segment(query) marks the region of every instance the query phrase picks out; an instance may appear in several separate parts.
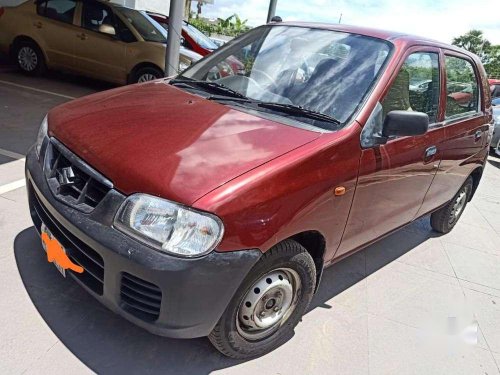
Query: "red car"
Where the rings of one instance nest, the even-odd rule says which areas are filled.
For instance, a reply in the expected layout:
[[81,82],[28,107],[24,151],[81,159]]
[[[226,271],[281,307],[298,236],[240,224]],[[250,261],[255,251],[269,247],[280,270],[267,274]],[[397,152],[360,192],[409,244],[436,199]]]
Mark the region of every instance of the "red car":
[[[211,39],[193,25],[183,20],[182,35],[181,33],[183,39],[182,46],[195,52],[203,56],[206,56],[218,48],[218,45],[214,43]],[[226,64],[219,67],[218,77],[222,77],[239,73],[245,69],[242,62],[232,55],[226,59]],[[162,26],[168,32],[168,23],[169,19],[168,16],[151,12],[147,12],[148,15]]]
[[[216,44],[207,36],[190,23],[183,21],[182,30],[182,37],[184,38],[184,42],[183,46],[196,52],[203,56],[205,56],[218,48],[217,44]],[[150,17],[156,21],[163,27],[168,31],[168,27],[169,17],[158,13],[150,12],[146,12]]]
[[[73,278],[109,309],[154,334],[180,338],[207,336],[220,353],[237,358],[251,358],[270,351],[289,339],[318,288],[323,269],[428,213],[433,230],[443,234],[453,229],[478,186],[489,150],[492,114],[485,72],[477,56],[449,45],[402,34],[348,26],[295,23],[277,23],[258,27],[220,48],[170,81],[157,81],[124,87],[78,99],[51,110],[41,125],[38,138],[26,158],[26,174],[31,215],[50,257],[63,275]],[[466,106],[448,106],[447,81],[471,87],[472,93]],[[215,79],[212,73],[232,55],[244,62],[244,72]],[[426,85],[416,89],[409,83],[426,81]]]

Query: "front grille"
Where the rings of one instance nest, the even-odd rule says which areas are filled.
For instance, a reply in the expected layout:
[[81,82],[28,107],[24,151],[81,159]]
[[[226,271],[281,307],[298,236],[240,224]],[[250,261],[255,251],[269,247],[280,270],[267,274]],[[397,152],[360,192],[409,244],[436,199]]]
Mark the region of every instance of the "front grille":
[[65,270],[94,292],[99,295],[103,294],[104,271],[104,263],[102,257],[95,251],[61,225],[49,212],[39,199],[33,187],[30,182],[28,187],[31,204],[37,215],[40,220],[34,220],[39,233],[42,221],[54,236],[63,246],[72,262],[79,265],[84,268],[84,273],[77,273],[70,270]]
[[122,273],[121,292],[121,302],[124,309],[133,315],[145,321],[153,321],[159,318],[162,296],[162,292],[156,285],[125,272]]
[[49,186],[55,197],[72,207],[86,213],[91,212],[104,198],[113,186],[111,182],[94,170],[70,151],[63,145],[55,139],[51,139],[46,153],[44,165],[45,173]]

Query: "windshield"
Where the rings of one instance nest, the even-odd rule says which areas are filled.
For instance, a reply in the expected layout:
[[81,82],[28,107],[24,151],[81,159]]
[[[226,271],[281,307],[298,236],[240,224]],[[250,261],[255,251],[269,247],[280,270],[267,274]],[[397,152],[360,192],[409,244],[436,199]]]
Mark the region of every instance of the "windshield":
[[[225,86],[250,99],[298,107],[329,116],[337,120],[343,126],[354,113],[377,78],[386,60],[390,50],[390,44],[379,39],[353,34],[328,30],[281,25],[279,26],[264,26],[254,29],[222,47],[184,72],[177,78],[210,81]],[[323,127],[312,119],[303,119],[310,125]]]
[[162,43],[166,43],[167,39],[166,34],[163,29],[158,23],[148,16],[142,12],[128,8],[119,8],[120,12],[137,31],[145,41],[157,42]]
[[218,48],[218,47],[213,41],[194,26],[190,24],[185,22],[183,26],[183,27],[190,37],[199,45],[203,48],[210,50],[214,50]]

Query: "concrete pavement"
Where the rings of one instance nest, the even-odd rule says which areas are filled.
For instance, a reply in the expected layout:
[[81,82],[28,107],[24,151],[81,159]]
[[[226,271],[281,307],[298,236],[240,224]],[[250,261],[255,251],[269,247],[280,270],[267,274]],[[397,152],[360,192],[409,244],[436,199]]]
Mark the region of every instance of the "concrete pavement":
[[0,230],[0,374],[116,373],[135,374],[378,374],[500,374],[500,193],[500,159],[490,157],[483,179],[474,198],[455,229],[448,235],[440,236],[432,232],[426,217],[326,270],[321,286],[308,312],[291,340],[275,351],[258,359],[244,362],[227,359],[213,350],[207,339],[176,340],[154,336],[136,327],[104,308],[70,279],[63,279],[53,265],[47,263],[37,235],[29,218],[25,188],[1,189],[23,177],[22,155],[34,141],[39,123],[48,109],[67,100],[107,87],[103,84],[69,76],[51,76],[47,79],[23,77],[5,67],[0,72]]

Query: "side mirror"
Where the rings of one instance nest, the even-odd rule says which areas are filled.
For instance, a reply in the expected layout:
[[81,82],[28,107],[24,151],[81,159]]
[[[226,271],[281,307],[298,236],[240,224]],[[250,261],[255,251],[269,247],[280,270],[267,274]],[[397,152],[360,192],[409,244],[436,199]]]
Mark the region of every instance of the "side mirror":
[[411,136],[422,135],[427,132],[429,124],[429,118],[427,114],[420,112],[404,111],[396,110],[388,113],[385,118],[382,129],[382,138],[386,139],[392,136]]
[[98,30],[101,34],[102,33],[110,35],[115,36],[116,34],[115,28],[111,25],[107,24],[103,24],[101,25],[100,25]]

